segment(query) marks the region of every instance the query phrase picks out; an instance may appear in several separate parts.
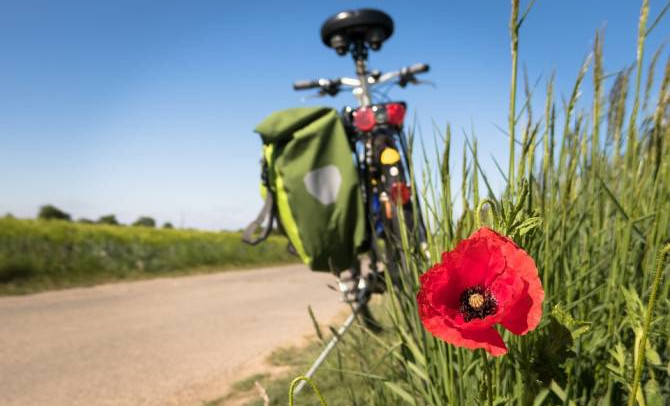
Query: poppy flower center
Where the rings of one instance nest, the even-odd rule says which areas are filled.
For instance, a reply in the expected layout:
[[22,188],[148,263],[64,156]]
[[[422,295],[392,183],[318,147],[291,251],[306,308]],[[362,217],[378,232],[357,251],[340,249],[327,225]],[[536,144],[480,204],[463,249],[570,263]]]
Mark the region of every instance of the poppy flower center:
[[467,289],[461,294],[460,301],[460,305],[459,309],[465,321],[468,322],[473,319],[476,318],[482,319],[496,312],[497,308],[497,301],[491,293],[483,287],[478,285]]
[[473,293],[468,299],[468,303],[472,308],[477,309],[481,308],[484,303],[485,303],[484,296],[478,293]]

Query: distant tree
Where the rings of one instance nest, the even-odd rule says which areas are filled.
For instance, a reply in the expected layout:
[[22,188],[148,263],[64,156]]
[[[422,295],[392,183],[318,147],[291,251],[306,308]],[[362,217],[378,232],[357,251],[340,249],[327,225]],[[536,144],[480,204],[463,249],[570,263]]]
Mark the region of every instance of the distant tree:
[[97,222],[99,224],[118,225],[119,225],[119,223],[116,218],[115,215],[111,214],[109,215],[105,215],[100,217]]
[[92,224],[95,222],[87,218],[80,218],[76,221],[79,223],[86,224]]
[[136,220],[132,225],[135,226],[148,227],[153,228],[157,225],[154,219],[150,217],[144,216],[142,216]]
[[162,228],[167,229],[172,229],[174,228],[171,222],[167,222],[163,224]]
[[63,211],[52,205],[45,205],[40,207],[38,215],[38,218],[44,220],[60,220],[71,221],[71,215]]
[[4,218],[7,219],[15,219],[15,217],[11,212],[10,214],[9,212],[5,214]]

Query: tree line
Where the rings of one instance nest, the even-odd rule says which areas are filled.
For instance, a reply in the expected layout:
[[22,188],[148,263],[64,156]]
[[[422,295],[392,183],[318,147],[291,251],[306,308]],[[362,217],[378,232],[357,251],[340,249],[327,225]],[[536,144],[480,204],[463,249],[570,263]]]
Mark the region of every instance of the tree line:
[[[50,204],[48,204],[40,207],[37,218],[41,220],[59,220],[72,222],[72,216],[68,213]],[[117,219],[114,214],[102,215],[96,220],[84,218],[79,218],[76,222],[88,224],[122,225]],[[152,217],[146,216],[141,216],[131,224],[133,226],[155,228],[157,225],[156,221]],[[170,222],[165,222],[161,228],[170,229],[174,228]]]

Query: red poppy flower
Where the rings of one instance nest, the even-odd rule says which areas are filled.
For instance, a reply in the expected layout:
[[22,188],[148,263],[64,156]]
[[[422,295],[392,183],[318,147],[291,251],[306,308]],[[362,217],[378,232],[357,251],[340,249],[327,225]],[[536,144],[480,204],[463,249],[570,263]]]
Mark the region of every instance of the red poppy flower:
[[534,329],[541,319],[544,293],[534,260],[510,239],[487,228],[482,228],[468,238],[460,242],[453,251],[443,253],[442,262],[435,265],[420,277],[421,286],[417,296],[420,317],[425,328],[434,335],[454,345],[473,349],[482,348],[494,356],[504,355],[508,350],[494,325],[499,324],[514,334],[522,335]]

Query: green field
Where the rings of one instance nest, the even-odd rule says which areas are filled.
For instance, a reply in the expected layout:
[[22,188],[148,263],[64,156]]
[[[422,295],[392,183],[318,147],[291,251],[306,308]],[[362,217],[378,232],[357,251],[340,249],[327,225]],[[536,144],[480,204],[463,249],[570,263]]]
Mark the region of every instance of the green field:
[[254,247],[242,243],[238,232],[217,232],[85,224],[54,220],[27,220],[11,218],[0,218],[0,294],[26,293],[49,289],[88,285],[117,280],[146,278],[161,275],[208,272],[237,268],[293,262],[297,259],[286,251],[286,239],[272,236],[264,243]]

